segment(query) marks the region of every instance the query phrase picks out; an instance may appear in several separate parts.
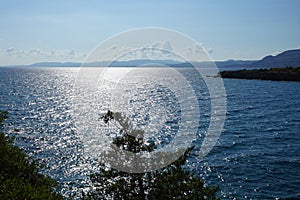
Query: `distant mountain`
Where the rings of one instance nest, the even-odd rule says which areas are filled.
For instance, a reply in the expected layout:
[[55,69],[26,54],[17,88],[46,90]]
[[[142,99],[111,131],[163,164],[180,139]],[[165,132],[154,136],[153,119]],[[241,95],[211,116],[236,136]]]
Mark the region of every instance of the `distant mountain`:
[[85,63],[84,66],[89,67],[99,67],[103,66],[120,67],[130,67],[146,65],[152,65],[150,64],[157,65],[175,65],[180,63],[180,62],[172,60],[154,60],[144,59],[140,59],[138,60],[120,61],[106,61],[89,63]]
[[272,55],[267,56],[260,60],[251,64],[250,65],[251,68],[273,68],[292,67],[299,67],[300,65],[300,49],[294,49],[296,50],[291,50],[285,51],[275,56],[270,56]]
[[226,61],[216,61],[215,64],[219,67],[229,67],[227,66],[234,67],[247,66],[257,61],[253,60],[255,61],[245,60],[247,61],[241,60],[228,60]]
[[[88,63],[65,62],[44,62],[36,63],[29,65],[24,65],[24,67],[78,67],[82,66],[87,67],[102,67],[106,66],[115,67],[130,67],[146,65],[165,65],[175,67],[192,67],[191,63],[186,62],[182,62],[171,60],[158,60],[140,59],[140,60],[118,61],[104,61]],[[215,64],[220,68],[240,68],[244,66],[247,66],[251,64],[256,61],[229,60],[227,61],[216,61]],[[203,61],[205,62],[200,62],[199,61],[198,66],[211,66],[212,61]]]
[[[285,51],[275,56],[270,56],[272,55],[267,56],[260,60],[237,60],[217,61],[213,62],[216,64],[220,71],[236,70],[245,69],[277,68],[288,67],[300,67],[300,49],[291,50]],[[129,67],[154,64],[157,65],[165,65],[175,67],[192,67],[191,63],[186,62],[182,62],[171,60],[159,60],[139,59],[141,60],[117,61],[105,61],[88,63],[84,63],[83,66],[88,67],[101,67],[105,66],[118,67]],[[17,67],[79,67],[83,65],[81,63],[71,62],[63,62],[65,63],[57,62],[40,62],[42,63],[37,63],[29,65],[21,65]],[[212,61],[201,62],[197,63],[198,66],[204,67],[208,67],[212,66]]]
[[300,49],[294,49],[296,50],[291,50],[285,51],[275,56],[269,55],[260,60],[254,61],[231,60],[225,61],[219,61],[215,62],[221,72],[225,70],[228,71],[246,69],[267,69],[274,68],[295,67],[299,67],[300,65]]
[[65,62],[64,63],[60,62],[44,62],[36,63],[29,65],[24,65],[24,67],[78,67],[82,66],[87,67],[103,67],[107,66],[114,67],[129,67],[145,65],[149,65],[153,64],[160,65],[173,65],[180,64],[180,62],[172,60],[153,60],[145,59],[141,59],[139,60],[119,61],[104,61],[88,63]]
[[82,64],[81,63],[69,62],[63,62],[65,63],[57,62],[39,62],[41,63],[36,63],[29,65],[26,66],[31,67],[78,67]]
[[[242,69],[246,66],[250,65],[252,63],[256,61],[252,61],[234,60],[228,60],[226,61],[214,61],[216,62],[211,61],[197,62],[196,64],[197,66],[205,68],[206,67],[210,67],[215,65],[221,70],[233,70]],[[192,64],[187,62],[184,63],[170,64],[170,66],[175,67],[192,67]]]
[[222,71],[234,70],[238,70],[243,69],[248,67],[253,63],[257,61],[253,60],[245,60],[247,61],[241,60],[228,60],[226,61],[216,61],[215,63],[219,70]]

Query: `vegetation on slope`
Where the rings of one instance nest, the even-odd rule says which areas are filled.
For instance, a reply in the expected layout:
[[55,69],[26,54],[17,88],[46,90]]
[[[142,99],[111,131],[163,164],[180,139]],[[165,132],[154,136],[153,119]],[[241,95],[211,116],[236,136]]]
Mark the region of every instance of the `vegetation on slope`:
[[[49,177],[44,175],[40,174],[36,163],[25,154],[17,147],[13,145],[13,140],[4,135],[4,133],[0,130],[0,199],[20,199],[41,200],[46,199],[50,200],[63,199],[61,195],[55,192],[56,182]],[[7,112],[0,111],[0,126],[7,117]]]
[[227,78],[248,79],[257,79],[262,80],[283,81],[300,81],[300,67],[296,68],[289,67],[285,68],[275,68],[267,69],[247,70],[229,71],[225,71],[219,72],[218,76],[220,76],[223,78]]

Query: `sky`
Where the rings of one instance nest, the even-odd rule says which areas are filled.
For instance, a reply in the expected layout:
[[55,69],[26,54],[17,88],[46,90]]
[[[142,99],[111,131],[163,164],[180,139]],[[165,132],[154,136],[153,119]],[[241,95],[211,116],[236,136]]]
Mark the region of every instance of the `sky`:
[[129,1],[73,0],[55,0],[51,1],[37,0],[1,0],[0,5],[0,66],[26,64],[49,61],[66,62],[82,62],[97,45],[112,36],[127,30],[146,27],[160,27],[178,31],[194,39],[206,49],[213,60],[223,60],[234,59],[253,60],[260,59],[269,54],[275,55],[285,50],[300,48],[300,11],[300,0],[213,0],[209,1],[195,0],[167,0],[161,1],[155,0],[147,1],[133,0]]

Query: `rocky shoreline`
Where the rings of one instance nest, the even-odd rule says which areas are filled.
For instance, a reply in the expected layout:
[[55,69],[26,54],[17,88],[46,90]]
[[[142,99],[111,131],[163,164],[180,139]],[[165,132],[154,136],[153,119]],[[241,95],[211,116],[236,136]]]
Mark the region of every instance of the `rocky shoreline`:
[[228,71],[223,71],[218,73],[218,77],[226,78],[245,79],[256,79],[261,80],[282,81],[300,81],[300,67],[292,68],[294,67],[288,67],[286,68],[278,68],[262,69],[248,70]]

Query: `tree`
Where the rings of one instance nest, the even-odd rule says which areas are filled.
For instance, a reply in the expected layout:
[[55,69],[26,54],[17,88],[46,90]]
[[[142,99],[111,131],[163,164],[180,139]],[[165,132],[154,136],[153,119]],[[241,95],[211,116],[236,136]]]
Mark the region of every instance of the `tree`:
[[[96,189],[87,193],[85,193],[83,199],[137,199],[141,200],[148,199],[218,199],[215,194],[218,190],[218,186],[205,186],[203,181],[200,177],[196,177],[191,171],[184,170],[183,167],[187,159],[192,148],[189,148],[180,158],[171,164],[161,169],[155,171],[144,173],[129,173],[116,170],[108,167],[103,164],[100,164],[100,172],[92,174],[90,177]],[[110,121],[111,122],[120,127],[118,136],[114,138],[112,143],[122,149],[136,153],[142,151],[146,151],[150,152],[154,150],[154,144],[145,144],[142,138],[144,132],[140,130],[133,130],[128,118],[127,118],[119,113],[108,111],[102,118],[107,125]]]
[[[39,200],[46,199],[50,200],[63,199],[61,195],[55,192],[56,181],[47,176],[40,174],[37,166],[35,162],[31,159],[17,147],[13,145],[13,140],[5,135],[0,130],[0,199],[24,199]],[[0,111],[0,126],[2,126],[2,123],[7,117],[8,112]]]

